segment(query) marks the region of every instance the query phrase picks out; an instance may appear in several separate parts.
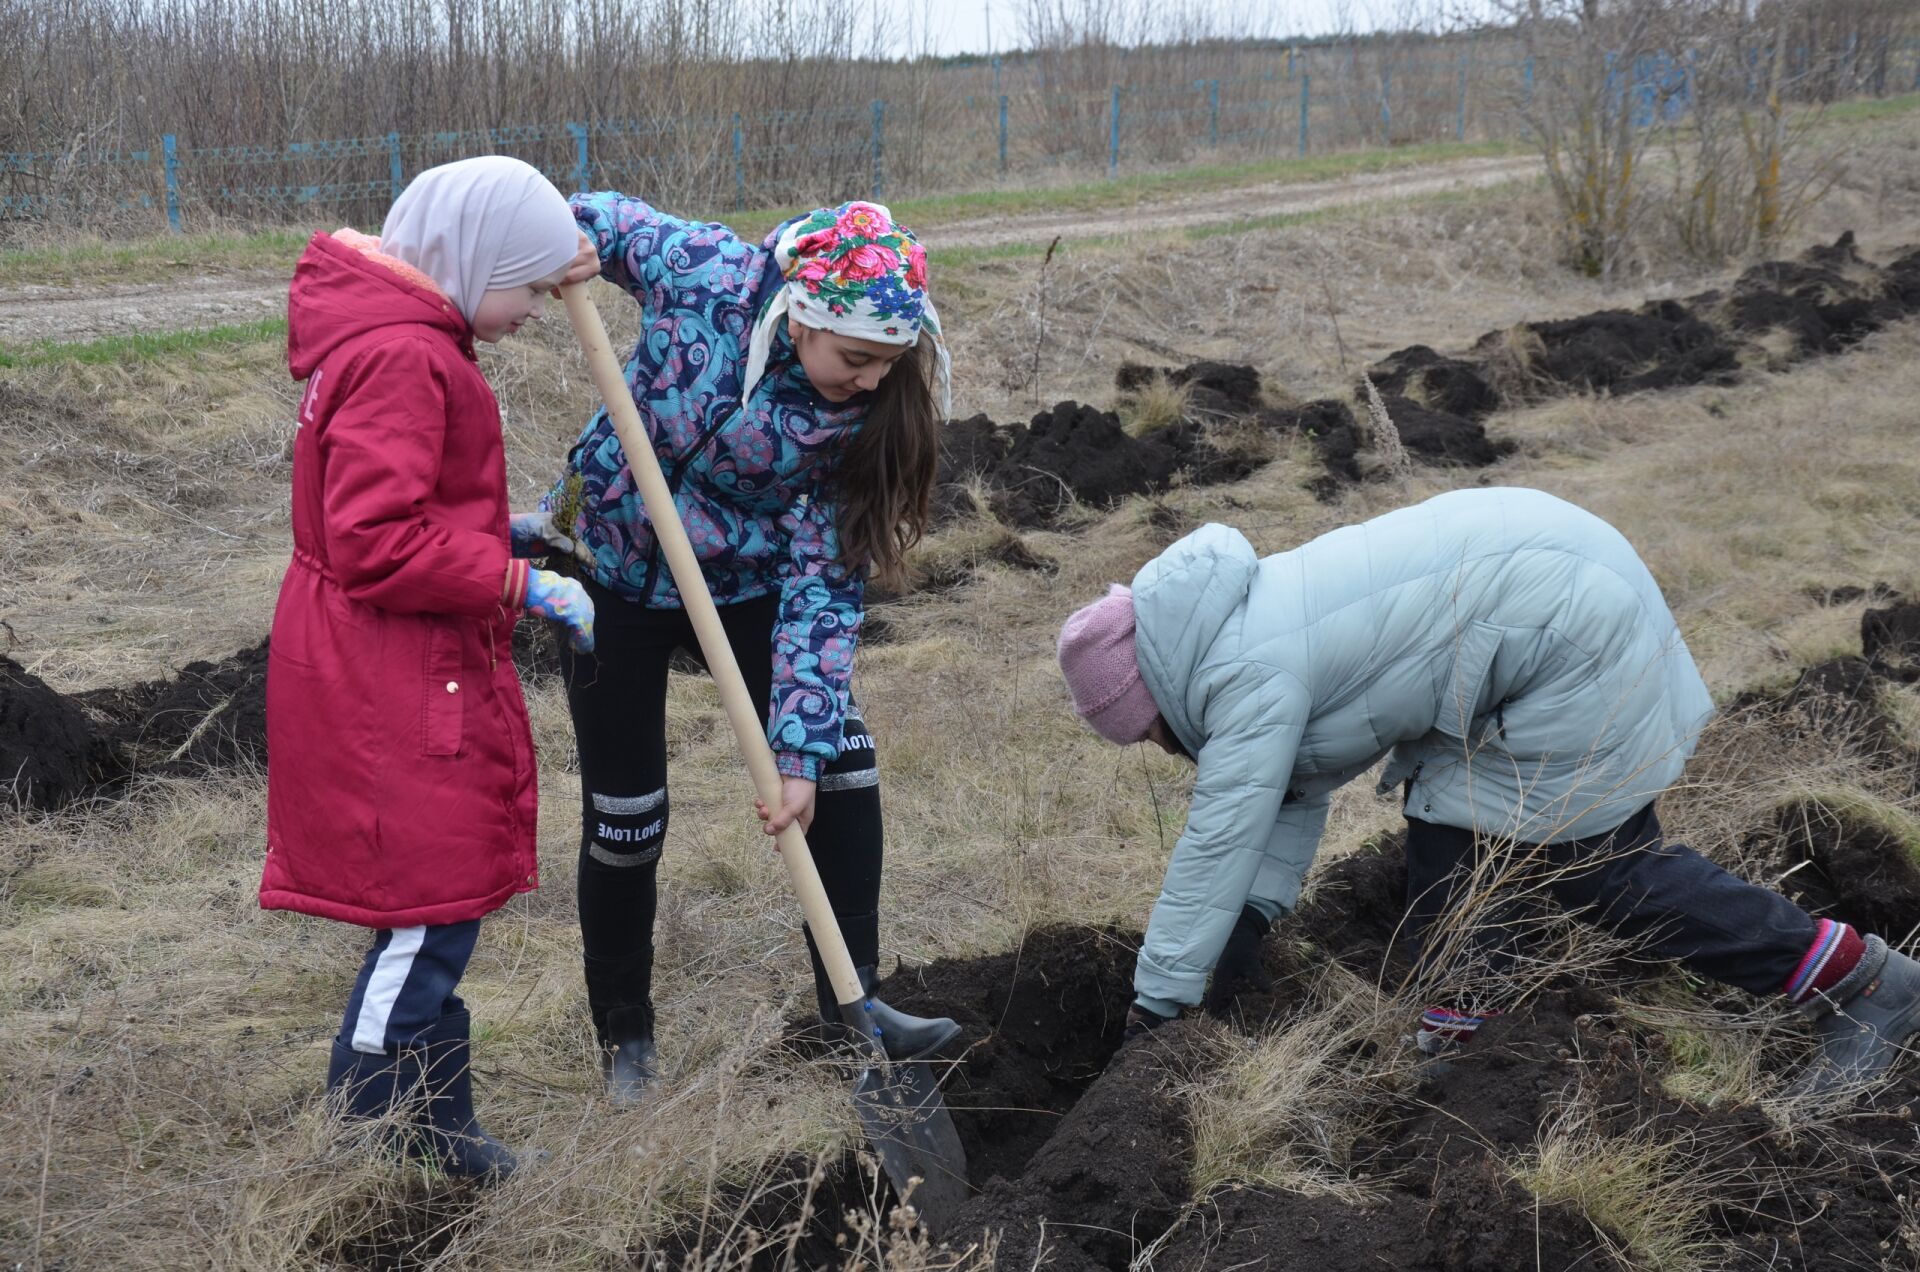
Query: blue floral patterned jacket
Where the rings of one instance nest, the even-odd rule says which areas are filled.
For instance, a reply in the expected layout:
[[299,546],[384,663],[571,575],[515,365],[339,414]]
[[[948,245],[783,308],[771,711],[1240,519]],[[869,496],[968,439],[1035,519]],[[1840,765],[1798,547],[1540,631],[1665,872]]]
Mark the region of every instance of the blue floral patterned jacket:
[[[723,224],[683,222],[627,195],[602,191],[571,198],[577,223],[598,245],[603,277],[629,291],[641,306],[641,336],[624,371],[716,603],[725,605],[779,592],[779,615],[774,635],[769,735],[782,774],[815,779],[838,752],[854,652],[863,613],[865,570],[840,564],[835,507],[826,493],[836,457],[867,414],[864,401],[836,407],[814,393],[783,330],[778,333],[765,374],[742,410],[740,393],[754,318],[782,283],[771,249],[779,230],[760,247],[749,246]],[[591,555],[590,572],[598,583],[623,597],[661,608],[682,605],[605,409],[589,421],[547,506],[565,513],[577,506],[570,531]]]

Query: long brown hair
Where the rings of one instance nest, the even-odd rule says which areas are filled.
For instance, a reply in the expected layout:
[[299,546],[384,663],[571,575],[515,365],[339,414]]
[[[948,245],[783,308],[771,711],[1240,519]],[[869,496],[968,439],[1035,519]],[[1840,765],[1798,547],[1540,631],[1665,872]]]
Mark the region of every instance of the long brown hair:
[[839,461],[834,482],[842,563],[855,567],[865,563],[873,580],[895,590],[904,585],[906,553],[927,533],[931,519],[931,500],[937,474],[940,421],[930,380],[935,358],[931,333],[897,359],[876,387],[870,411]]

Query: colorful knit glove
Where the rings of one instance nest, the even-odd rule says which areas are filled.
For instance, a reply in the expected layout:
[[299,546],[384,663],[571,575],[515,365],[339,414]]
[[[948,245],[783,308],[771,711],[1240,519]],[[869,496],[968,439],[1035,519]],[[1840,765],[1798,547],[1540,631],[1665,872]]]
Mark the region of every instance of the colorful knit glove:
[[517,558],[543,557],[557,552],[566,555],[575,554],[575,541],[559,529],[549,510],[539,509],[531,512],[512,514],[509,524],[511,554]]
[[569,644],[576,653],[591,653],[594,648],[594,608],[592,600],[578,581],[544,569],[529,571],[525,608],[535,615],[560,623],[568,629]]

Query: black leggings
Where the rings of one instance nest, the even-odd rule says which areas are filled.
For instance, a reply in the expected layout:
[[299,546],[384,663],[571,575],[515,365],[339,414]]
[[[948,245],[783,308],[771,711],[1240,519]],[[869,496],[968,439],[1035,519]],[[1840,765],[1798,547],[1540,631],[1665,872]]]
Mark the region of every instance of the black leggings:
[[[1780,992],[1813,943],[1817,924],[1803,909],[1776,892],[1736,877],[1686,846],[1666,842],[1651,804],[1608,835],[1550,845],[1493,846],[1470,831],[1409,818],[1405,847],[1411,927],[1426,939],[1423,963],[1442,957],[1449,963],[1473,965],[1443,972],[1503,976],[1522,955],[1542,900],[1549,895],[1562,909],[1630,940],[1643,957],[1674,960],[1698,974],[1761,995]],[[1436,924],[1457,905],[1460,892],[1474,880],[1473,867],[1495,850],[1504,851],[1501,886],[1512,899],[1496,900],[1471,916],[1472,927],[1443,956],[1435,947]]]
[[[666,704],[669,662],[680,649],[704,664],[690,620],[682,609],[652,608],[620,598],[589,581],[585,585],[595,605],[595,654],[561,653],[582,778],[582,832],[577,881],[588,999],[596,1027],[604,1035],[609,1011],[650,1006],[658,862],[668,823]],[[839,757],[822,772],[808,843],[856,967],[878,962],[878,903],[883,847],[881,808],[874,744],[856,704],[849,702]],[[721,621],[764,726],[769,701],[777,595],[718,608]]]

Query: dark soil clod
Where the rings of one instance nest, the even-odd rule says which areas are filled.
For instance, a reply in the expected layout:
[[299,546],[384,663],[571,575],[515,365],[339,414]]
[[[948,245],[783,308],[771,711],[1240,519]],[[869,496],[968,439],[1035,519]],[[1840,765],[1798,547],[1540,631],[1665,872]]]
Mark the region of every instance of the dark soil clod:
[[[1476,363],[1443,356],[1425,345],[1415,345],[1397,351],[1367,370],[1366,374],[1383,397],[1409,398],[1426,408],[1471,420],[1484,417],[1500,406],[1499,396]],[[1356,386],[1355,397],[1365,400],[1364,385]]]
[[990,512],[1004,523],[1019,528],[1048,527],[1075,502],[1104,510],[1130,496],[1165,491],[1180,473],[1196,484],[1213,484],[1245,476],[1258,464],[1213,444],[1203,423],[1185,420],[1137,437],[1129,434],[1116,415],[1072,400],[1036,414],[1027,425],[997,426],[985,416],[950,422],[942,433],[940,470],[935,497],[935,524],[950,524],[979,510],[971,488],[977,487],[984,495]]
[[8,803],[41,811],[53,811],[85,796],[125,774],[124,760],[98,730],[81,703],[59,693],[9,658],[0,657],[0,788],[8,791]]
[[1862,653],[1877,672],[1910,683],[1920,679],[1920,603],[1902,602],[1887,608],[1868,609],[1863,615],[1861,626]]
[[176,775],[202,771],[265,766],[265,679],[268,645],[264,642],[217,662],[191,662],[173,678],[62,696],[8,659],[0,658],[0,771],[11,785],[11,803],[48,812],[81,799],[115,793],[130,777],[141,774]]

